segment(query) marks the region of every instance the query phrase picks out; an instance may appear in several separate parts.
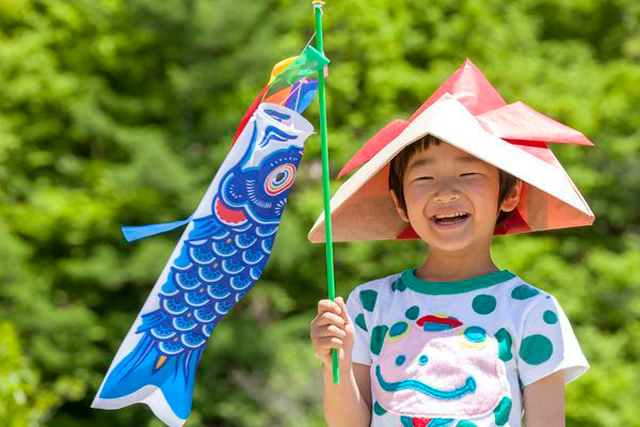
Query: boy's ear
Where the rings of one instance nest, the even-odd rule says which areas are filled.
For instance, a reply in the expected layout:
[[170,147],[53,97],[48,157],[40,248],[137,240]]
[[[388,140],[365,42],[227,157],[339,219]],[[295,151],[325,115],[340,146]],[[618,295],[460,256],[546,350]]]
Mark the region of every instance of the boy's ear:
[[523,184],[521,179],[517,179],[515,183],[508,193],[505,197],[499,209],[506,212],[511,212],[516,208],[520,201],[522,189]]
[[394,204],[398,214],[403,221],[409,223],[409,220],[406,214],[400,205],[397,197],[392,189],[390,189],[390,194],[394,202]]

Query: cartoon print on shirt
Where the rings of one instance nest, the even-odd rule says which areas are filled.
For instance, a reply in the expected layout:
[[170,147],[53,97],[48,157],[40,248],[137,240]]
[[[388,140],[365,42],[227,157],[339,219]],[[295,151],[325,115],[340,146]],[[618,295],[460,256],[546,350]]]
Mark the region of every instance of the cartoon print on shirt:
[[400,417],[403,427],[441,427],[476,426],[471,420],[481,418],[493,413],[497,425],[506,425],[511,408],[511,403],[505,365],[500,356],[500,340],[480,326],[465,326],[459,319],[440,313],[418,316],[419,307],[415,306],[405,312],[407,319],[393,323],[390,327],[379,325],[372,329],[371,351],[379,356],[377,363],[371,364],[372,387],[375,400],[374,413],[380,417],[388,412]]

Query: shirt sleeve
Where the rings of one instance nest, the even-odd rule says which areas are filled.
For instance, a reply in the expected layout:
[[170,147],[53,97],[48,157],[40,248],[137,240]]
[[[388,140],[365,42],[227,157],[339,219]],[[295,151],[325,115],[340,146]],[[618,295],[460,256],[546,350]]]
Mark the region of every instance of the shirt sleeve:
[[358,363],[366,365],[371,365],[372,361],[370,351],[370,333],[368,325],[369,318],[366,313],[359,295],[361,291],[357,286],[350,294],[346,302],[347,313],[354,325],[355,332],[354,337],[354,342],[352,352],[352,362]]
[[524,387],[551,374],[563,370],[565,385],[581,376],[590,366],[580,347],[571,325],[562,308],[553,296],[541,294],[536,299],[525,314],[516,349],[516,361],[520,378]]

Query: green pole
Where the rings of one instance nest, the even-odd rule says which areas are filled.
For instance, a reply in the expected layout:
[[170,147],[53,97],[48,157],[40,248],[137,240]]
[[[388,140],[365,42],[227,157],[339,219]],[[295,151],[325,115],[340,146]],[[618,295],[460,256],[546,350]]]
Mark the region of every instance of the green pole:
[[[323,186],[326,243],[327,287],[329,299],[335,301],[335,286],[333,264],[333,256],[331,227],[330,204],[329,167],[328,154],[326,109],[325,92],[324,69],[324,63],[318,67],[318,89],[320,109],[320,131],[321,143]],[[316,28],[316,46],[318,51],[324,55],[323,45],[322,22],[322,8],[323,2],[320,0],[313,0]],[[339,384],[339,375],[338,354],[337,349],[332,348],[333,366],[333,378],[334,384]]]

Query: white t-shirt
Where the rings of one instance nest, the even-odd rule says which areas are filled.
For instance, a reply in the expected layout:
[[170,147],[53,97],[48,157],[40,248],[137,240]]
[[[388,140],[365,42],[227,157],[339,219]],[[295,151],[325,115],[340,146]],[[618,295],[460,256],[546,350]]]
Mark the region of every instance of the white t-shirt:
[[355,325],[355,338],[351,361],[370,366],[372,398],[372,427],[459,427],[520,426],[523,413],[522,388],[558,370],[563,370],[566,385],[589,369],[589,364],[581,350],[569,321],[555,298],[505,270],[458,282],[429,282],[416,278],[414,268],[359,285],[350,293],[346,305],[348,314]]

